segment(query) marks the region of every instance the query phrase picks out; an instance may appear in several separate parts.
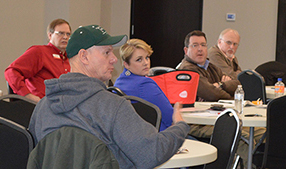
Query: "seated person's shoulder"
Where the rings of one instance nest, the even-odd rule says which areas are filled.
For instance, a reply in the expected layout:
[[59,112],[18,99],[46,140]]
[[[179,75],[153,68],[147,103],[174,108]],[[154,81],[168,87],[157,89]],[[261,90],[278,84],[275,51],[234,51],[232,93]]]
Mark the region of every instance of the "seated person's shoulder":
[[144,77],[146,78],[142,78],[138,83],[138,87],[141,87],[145,89],[146,90],[148,90],[153,89],[153,88],[158,86],[156,82],[152,79],[148,77]]
[[216,52],[217,50],[218,49],[214,46],[211,46],[208,50],[208,54],[211,52]]
[[150,83],[156,83],[154,80],[149,77],[147,77],[141,82]]
[[40,50],[52,48],[51,46],[45,45],[32,45],[34,46],[30,46],[27,50]]
[[180,70],[186,70],[195,71],[198,69],[198,65],[197,67],[194,63],[189,62],[185,60],[183,60],[179,68],[177,69]]
[[223,55],[218,48],[217,48],[213,46],[214,47],[209,48],[208,51],[208,57],[211,62],[216,60],[213,59],[218,59],[222,57],[223,59],[222,55],[223,57]]

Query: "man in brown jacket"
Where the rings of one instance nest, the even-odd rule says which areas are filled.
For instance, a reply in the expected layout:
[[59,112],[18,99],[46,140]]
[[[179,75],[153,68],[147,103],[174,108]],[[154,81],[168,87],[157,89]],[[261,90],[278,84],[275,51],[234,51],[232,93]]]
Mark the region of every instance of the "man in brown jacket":
[[184,48],[185,56],[180,65],[177,69],[190,70],[199,73],[200,77],[197,95],[199,98],[199,100],[210,101],[217,101],[220,99],[233,99],[233,96],[238,84],[240,84],[238,80],[233,80],[228,76],[223,73],[221,69],[211,63],[207,59],[208,52],[207,49],[207,43],[205,34],[202,32],[197,30],[191,32],[186,36],[185,41],[185,46]]
[[239,45],[240,39],[239,33],[235,30],[230,28],[227,28],[221,32],[217,41],[217,45],[212,46],[208,51],[208,57],[210,62],[218,67],[227,75],[233,79],[237,79],[237,75],[241,72],[241,69],[238,63],[237,57],[235,55],[237,49]]

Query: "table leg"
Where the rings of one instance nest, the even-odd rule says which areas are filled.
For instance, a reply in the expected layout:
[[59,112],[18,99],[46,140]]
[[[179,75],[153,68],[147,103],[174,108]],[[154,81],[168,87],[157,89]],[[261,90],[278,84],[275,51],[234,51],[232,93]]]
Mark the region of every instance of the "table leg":
[[250,127],[249,134],[249,143],[248,156],[247,169],[252,169],[252,154],[253,150],[254,138],[254,127]]

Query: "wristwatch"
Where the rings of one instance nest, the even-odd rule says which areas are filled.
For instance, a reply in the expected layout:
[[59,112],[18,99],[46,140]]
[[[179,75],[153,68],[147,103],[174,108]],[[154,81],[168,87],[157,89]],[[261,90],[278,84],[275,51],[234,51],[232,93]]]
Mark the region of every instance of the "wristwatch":
[[219,86],[219,88],[223,89],[221,88],[223,88],[223,83],[222,82],[218,82]]

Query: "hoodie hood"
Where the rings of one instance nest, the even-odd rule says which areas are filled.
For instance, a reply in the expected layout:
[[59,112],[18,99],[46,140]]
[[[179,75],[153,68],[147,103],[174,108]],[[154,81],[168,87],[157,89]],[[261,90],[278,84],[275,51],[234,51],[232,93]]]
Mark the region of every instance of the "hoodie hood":
[[89,77],[80,73],[69,73],[61,75],[59,79],[55,79],[45,80],[46,90],[46,96],[50,103],[51,107],[50,107],[55,114],[63,113],[71,110],[84,101],[98,92],[104,90],[106,90],[106,87],[104,83],[99,80],[98,79]]

